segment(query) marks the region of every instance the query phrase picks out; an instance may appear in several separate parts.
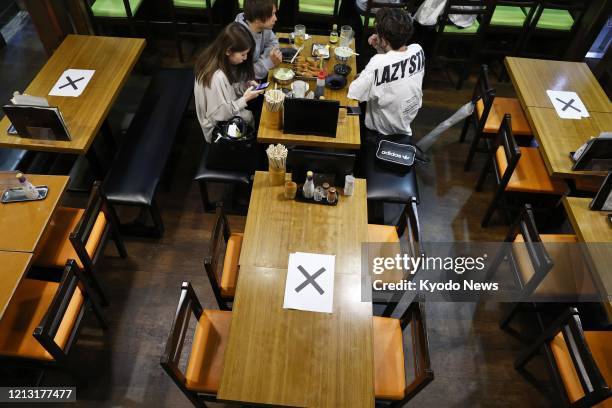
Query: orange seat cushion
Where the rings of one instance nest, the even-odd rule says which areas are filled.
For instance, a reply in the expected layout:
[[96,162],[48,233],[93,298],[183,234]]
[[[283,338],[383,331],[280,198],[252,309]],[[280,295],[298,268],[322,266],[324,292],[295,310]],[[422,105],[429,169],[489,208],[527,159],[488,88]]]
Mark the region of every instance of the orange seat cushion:
[[[514,135],[532,135],[532,131],[519,101],[515,98],[495,97],[484,127],[484,133],[494,134],[498,133],[500,127],[505,114],[511,114],[511,119],[512,131]],[[481,117],[484,110],[484,104],[481,99],[477,101],[476,108],[479,119]]]
[[[578,239],[576,235],[570,234],[541,234],[540,237],[554,265],[534,292],[535,294],[555,297],[564,295],[571,296],[578,294],[587,295],[593,295],[597,293],[586,260],[583,255],[581,246],[577,245]],[[513,251],[523,282],[529,281],[534,274],[534,270],[528,254],[527,249],[524,245],[513,245]],[[516,243],[524,243],[522,235],[518,235],[514,241]]]
[[[0,322],[0,355],[40,360],[53,361],[54,359],[33,336],[33,331],[39,324],[47,311],[58,288],[59,283],[28,279],[24,279],[17,288]],[[54,338],[55,343],[64,350],[84,303],[84,297],[78,286],[73,295]]]
[[230,311],[210,310],[204,310],[198,322],[185,374],[186,384],[186,388],[198,392],[216,394],[218,391],[223,368],[224,354],[229,337],[229,333],[232,315]]
[[[551,349],[570,402],[574,402],[581,398],[585,395],[579,379],[562,333],[559,333],[550,343]],[[612,331],[584,331],[585,339],[600,372],[608,385],[612,385]],[[612,397],[594,406],[597,408],[612,408]]]
[[243,233],[232,233],[227,243],[220,285],[221,292],[222,296],[234,296],[238,279],[239,265],[238,266],[243,238]]
[[[75,230],[84,213],[83,209],[72,208],[68,207],[59,207],[54,214],[35,256],[34,264],[37,266],[55,268],[63,268],[68,259],[74,259],[79,267],[83,270],[83,263],[77,255],[72,244],[69,239],[70,234]],[[107,224],[106,216],[100,211],[95,222],[85,247],[88,254],[92,259],[100,243]]]
[[404,365],[404,354],[403,347],[402,332],[399,319],[379,317],[374,316],[373,321],[374,363],[375,367],[375,399],[399,400],[405,397],[406,379]]
[[397,231],[395,226],[382,225],[374,224],[368,224],[368,242],[373,243],[396,243],[400,241]]
[[[567,185],[561,180],[553,179],[549,176],[543,160],[537,148],[524,147],[520,147],[521,156],[505,190],[509,191],[546,194],[563,195],[567,192]],[[498,146],[495,157],[500,176],[501,178],[507,167],[507,160],[502,146]]]

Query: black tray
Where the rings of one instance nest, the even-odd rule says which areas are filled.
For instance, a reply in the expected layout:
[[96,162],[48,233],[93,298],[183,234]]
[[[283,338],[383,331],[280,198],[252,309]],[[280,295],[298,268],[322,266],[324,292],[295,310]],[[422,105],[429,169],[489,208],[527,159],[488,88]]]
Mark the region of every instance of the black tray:
[[302,190],[303,184],[298,184],[298,187],[296,192],[295,201],[307,203],[311,203],[316,204],[330,206],[335,206],[338,204],[339,198],[339,194],[337,193],[338,198],[335,203],[328,203],[326,197],[325,197],[320,201],[316,201],[312,198],[308,199],[303,196],[303,192]]

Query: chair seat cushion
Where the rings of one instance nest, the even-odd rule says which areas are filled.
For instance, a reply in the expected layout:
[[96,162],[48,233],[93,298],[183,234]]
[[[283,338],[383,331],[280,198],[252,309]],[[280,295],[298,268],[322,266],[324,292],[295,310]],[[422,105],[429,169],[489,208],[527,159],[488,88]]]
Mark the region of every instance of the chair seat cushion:
[[230,311],[210,310],[204,310],[198,322],[188,361],[187,368],[185,372],[186,388],[190,390],[205,393],[216,394],[218,391],[223,369],[224,353],[228,341],[232,315]]
[[[577,245],[578,239],[574,234],[540,234],[540,238],[554,265],[535,291],[536,295],[555,297],[563,296],[574,297],[579,294],[587,296],[597,294],[585,259],[583,255],[581,246]],[[518,235],[514,242],[519,245],[513,245],[513,252],[522,281],[527,282],[534,276],[534,270],[527,251],[522,235]]]
[[[123,0],[96,0],[91,7],[92,14],[97,17],[105,17],[126,18],[127,16]],[[129,3],[132,15],[135,15],[138,10],[142,4],[143,0],[129,0]]]
[[[371,16],[368,21],[368,27],[370,28],[374,28],[376,25],[376,21],[374,16]],[[362,25],[365,25],[365,17],[364,15],[360,15]]]
[[[520,147],[521,156],[506,188],[507,191],[547,194],[562,195],[567,192],[567,187],[563,181],[558,179],[553,179],[549,176],[542,158],[537,148],[524,147]],[[500,175],[504,173],[507,167],[507,161],[502,145],[497,149],[495,157]]]
[[[576,401],[584,396],[584,392],[575,369],[564,338],[561,332],[550,343],[551,349],[567,394],[571,403]],[[584,336],[593,358],[600,372],[608,385],[612,384],[612,331],[585,331]],[[595,405],[596,408],[612,408],[612,397],[599,404]]]
[[375,243],[396,243],[400,241],[397,231],[395,226],[372,224],[368,224],[368,242]]
[[[34,263],[36,266],[54,268],[63,268],[69,259],[74,259],[79,267],[83,270],[83,263],[75,251],[73,246],[69,239],[70,234],[74,231],[83,216],[85,210],[81,209],[66,207],[60,207],[55,212],[47,228],[35,255]],[[97,217],[87,242],[85,248],[90,258],[93,258],[96,251],[100,244],[107,225],[106,216],[101,210]]]
[[[180,7],[196,9],[206,9],[208,8],[206,2],[206,0],[173,0],[173,3],[175,7]],[[211,7],[215,6],[216,1],[217,0],[210,0]]]
[[243,233],[232,233],[227,243],[222,272],[220,287],[222,296],[234,296],[238,279],[239,265],[238,265],[241,249],[243,238]]
[[298,2],[299,12],[303,13],[322,14],[320,15],[334,16],[334,0],[299,0]]
[[574,20],[571,14],[567,10],[553,9],[544,9],[536,25],[536,28],[541,29],[558,30],[563,31],[567,31],[571,30],[574,24]]
[[[24,279],[17,288],[0,322],[0,355],[49,361],[55,360],[43,347],[33,335],[33,331],[40,323],[47,311],[59,287],[59,283],[28,279]],[[84,302],[84,297],[79,287],[77,287],[66,310],[54,339],[55,343],[62,349],[66,346],[73,328],[76,322]]]
[[512,6],[496,6],[490,21],[490,25],[495,26],[503,26],[518,27],[522,27],[525,21],[526,17],[523,11],[520,7]]
[[[512,130],[514,135],[532,135],[532,131],[518,99],[514,98],[495,97],[493,103],[483,130],[484,133],[495,134],[498,132],[505,114],[510,114],[511,118]],[[481,117],[483,113],[484,107],[482,100],[478,100],[476,107],[478,116]]]
[[475,20],[473,24],[470,26],[465,28],[459,27],[453,24],[446,24],[444,27],[443,31],[444,33],[453,34],[475,34],[477,33],[479,28],[479,24],[478,20]]
[[227,170],[222,170],[210,169],[206,167],[209,151],[209,144],[204,142],[204,148],[198,169],[194,178],[197,181],[208,182],[231,183],[235,183],[249,185],[250,181],[250,176],[248,172]]
[[404,357],[402,333],[399,319],[379,317],[375,316],[373,320],[374,363],[375,369],[375,398],[380,399],[399,400],[405,397],[406,379],[404,365]]

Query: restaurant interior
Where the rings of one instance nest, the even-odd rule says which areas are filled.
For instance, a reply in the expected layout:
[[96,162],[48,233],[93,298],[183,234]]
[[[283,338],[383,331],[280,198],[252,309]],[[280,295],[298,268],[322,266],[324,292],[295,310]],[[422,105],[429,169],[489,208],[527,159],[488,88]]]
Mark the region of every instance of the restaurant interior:
[[[245,406],[336,407],[591,407],[612,407],[612,50],[612,0],[0,0],[0,344],[0,405],[49,403],[88,407],[222,407]],[[248,48],[227,48],[222,38],[246,32]],[[444,257],[448,265],[430,268],[427,261]]]

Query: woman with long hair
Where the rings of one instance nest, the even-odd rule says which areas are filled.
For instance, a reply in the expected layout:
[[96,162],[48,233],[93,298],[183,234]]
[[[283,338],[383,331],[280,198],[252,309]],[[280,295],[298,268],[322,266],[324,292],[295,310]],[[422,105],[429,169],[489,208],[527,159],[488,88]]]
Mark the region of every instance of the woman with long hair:
[[233,116],[239,116],[252,125],[253,121],[253,115],[246,107],[249,101],[259,96],[264,90],[255,91],[254,87],[258,83],[254,81],[253,60],[253,52],[255,45],[252,37],[246,28],[238,23],[231,23],[223,29],[217,37],[202,53],[198,58],[195,65],[195,77],[194,92],[197,116],[207,142],[212,142],[212,130],[217,122],[230,120]]

